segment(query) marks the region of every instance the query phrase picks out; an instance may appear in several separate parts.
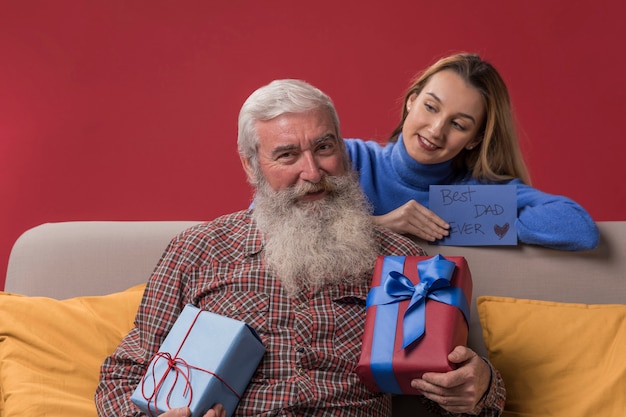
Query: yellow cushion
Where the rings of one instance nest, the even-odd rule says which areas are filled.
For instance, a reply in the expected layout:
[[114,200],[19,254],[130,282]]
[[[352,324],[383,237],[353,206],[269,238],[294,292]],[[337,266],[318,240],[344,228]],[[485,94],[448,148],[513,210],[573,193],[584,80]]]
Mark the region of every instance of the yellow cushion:
[[104,296],[77,297],[65,300],[59,300],[43,297],[32,297],[0,292],[0,417],[44,416],[53,417],[82,417],[97,416],[94,403],[94,394],[99,376],[99,368],[106,356],[110,354],[133,325],[133,320],[145,286],[139,285],[122,292]]
[[477,307],[489,358],[502,375],[507,389],[507,400],[504,416],[515,417],[543,416],[558,417],[594,416],[613,417],[626,417],[626,305],[593,305],[562,303],[489,296],[477,297]]

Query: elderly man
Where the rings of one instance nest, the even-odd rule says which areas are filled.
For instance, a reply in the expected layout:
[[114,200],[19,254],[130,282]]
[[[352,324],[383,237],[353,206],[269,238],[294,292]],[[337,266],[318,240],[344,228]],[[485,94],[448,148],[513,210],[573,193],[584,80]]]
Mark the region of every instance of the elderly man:
[[[236,415],[274,416],[391,416],[391,396],[368,392],[353,371],[359,358],[365,313],[365,299],[377,255],[424,255],[423,250],[409,239],[372,225],[369,208],[350,165],[339,131],[339,122],[332,102],[325,94],[307,83],[295,80],[278,80],[257,90],[247,100],[240,111],[238,144],[241,161],[250,182],[256,190],[254,208],[226,215],[188,230],[172,240],[149,281],[132,330],[102,366],[96,401],[100,416],[138,416],[142,414],[128,398],[141,379],[151,356],[156,352],[183,307],[188,303],[210,311],[246,322],[256,329],[267,349],[266,353],[236,410]],[[457,347],[448,358],[460,368],[447,373],[428,373],[411,384],[425,395],[423,400],[441,412],[468,413],[495,416],[500,414],[504,400],[502,380],[486,361],[467,348]],[[188,416],[189,409],[168,410],[162,417]],[[225,415],[218,403],[205,417]]]

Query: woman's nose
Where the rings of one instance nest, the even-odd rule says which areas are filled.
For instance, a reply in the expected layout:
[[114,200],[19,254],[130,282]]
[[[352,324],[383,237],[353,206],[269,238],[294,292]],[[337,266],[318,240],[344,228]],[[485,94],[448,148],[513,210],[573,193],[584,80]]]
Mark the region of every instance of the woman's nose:
[[433,117],[430,124],[430,128],[429,129],[432,136],[432,137],[436,138],[440,138],[443,134],[445,123],[443,119],[438,117]]

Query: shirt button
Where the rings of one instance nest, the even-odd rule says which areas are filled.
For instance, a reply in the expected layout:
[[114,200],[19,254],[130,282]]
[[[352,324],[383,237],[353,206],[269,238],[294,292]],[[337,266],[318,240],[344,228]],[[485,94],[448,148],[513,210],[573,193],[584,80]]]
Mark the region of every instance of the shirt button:
[[299,375],[304,375],[305,373],[303,368],[301,367],[297,367],[296,370]]
[[235,311],[237,310],[237,306],[234,304],[233,304],[230,306],[230,310],[234,312]]
[[295,348],[296,352],[301,353],[303,353],[305,351],[304,347],[299,347],[301,346]]

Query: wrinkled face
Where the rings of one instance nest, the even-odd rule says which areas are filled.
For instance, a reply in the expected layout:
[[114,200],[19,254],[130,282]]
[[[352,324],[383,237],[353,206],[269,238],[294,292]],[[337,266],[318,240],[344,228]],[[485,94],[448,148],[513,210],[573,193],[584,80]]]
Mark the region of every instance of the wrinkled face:
[[[305,113],[287,113],[270,120],[256,122],[257,132],[259,139],[258,158],[260,170],[267,183],[275,191],[283,190],[304,183],[316,184],[326,176],[339,176],[345,174],[345,157],[341,147],[343,143],[339,137],[332,118],[327,111],[321,109]],[[325,197],[327,192],[323,189],[313,188],[309,192],[299,198],[303,201],[314,201]],[[242,159],[242,163],[251,182],[256,183],[255,172],[248,159]]]
[[412,95],[406,102],[407,114],[402,131],[405,145],[410,156],[418,162],[425,164],[434,164],[444,162],[452,159],[464,149],[473,149],[482,139],[478,134],[485,115],[485,106],[479,91],[466,83],[463,79],[451,70],[443,70],[433,75],[419,94]]

